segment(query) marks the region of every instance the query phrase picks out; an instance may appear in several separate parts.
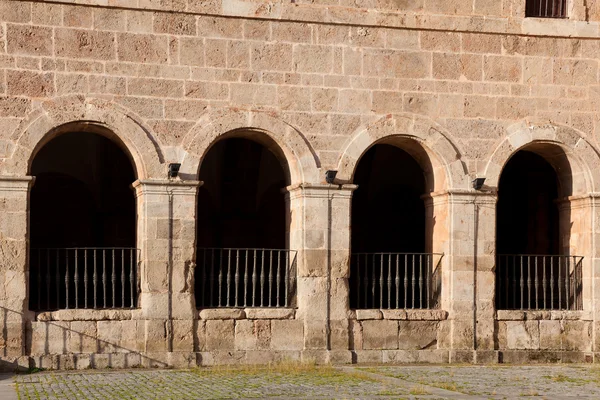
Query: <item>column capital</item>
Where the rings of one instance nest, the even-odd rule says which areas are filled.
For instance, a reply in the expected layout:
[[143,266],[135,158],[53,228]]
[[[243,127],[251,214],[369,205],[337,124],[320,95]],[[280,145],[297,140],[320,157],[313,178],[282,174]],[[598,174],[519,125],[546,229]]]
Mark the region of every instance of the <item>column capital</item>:
[[164,195],[164,194],[195,195],[199,187],[203,185],[203,181],[164,180],[137,180],[132,184],[137,196],[144,194]]
[[24,191],[28,191],[33,185],[35,181],[35,176],[0,176],[0,192],[15,191],[15,192]]
[[291,198],[307,197],[312,198],[327,198],[332,196],[339,197],[351,197],[352,192],[358,188],[358,185],[352,184],[344,184],[340,185],[334,184],[317,184],[301,183],[303,184],[291,185],[286,187],[281,191],[285,193]]
[[443,202],[458,204],[495,204],[497,200],[498,194],[497,190],[489,190],[483,191],[459,189],[451,189],[447,190],[427,193],[420,197],[426,202],[440,203]]

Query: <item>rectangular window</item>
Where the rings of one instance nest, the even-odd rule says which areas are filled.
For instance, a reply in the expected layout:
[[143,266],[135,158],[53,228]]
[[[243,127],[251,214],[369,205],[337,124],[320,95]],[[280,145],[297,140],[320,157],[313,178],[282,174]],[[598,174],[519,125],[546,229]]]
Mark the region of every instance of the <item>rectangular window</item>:
[[553,18],[566,18],[567,14],[566,10],[567,6],[567,0],[527,0],[526,5],[526,17]]

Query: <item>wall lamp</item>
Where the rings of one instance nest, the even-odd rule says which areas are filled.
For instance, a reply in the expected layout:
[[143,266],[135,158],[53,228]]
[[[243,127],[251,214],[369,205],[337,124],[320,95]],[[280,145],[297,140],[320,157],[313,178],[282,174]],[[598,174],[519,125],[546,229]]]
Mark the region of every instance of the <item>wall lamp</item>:
[[178,175],[181,165],[180,163],[170,163],[168,167],[168,177],[171,178],[176,178]]
[[486,178],[477,178],[472,181],[472,187],[476,190],[481,190],[483,187]]
[[328,184],[333,184],[336,177],[338,171],[332,170],[327,170],[325,175],[325,179]]

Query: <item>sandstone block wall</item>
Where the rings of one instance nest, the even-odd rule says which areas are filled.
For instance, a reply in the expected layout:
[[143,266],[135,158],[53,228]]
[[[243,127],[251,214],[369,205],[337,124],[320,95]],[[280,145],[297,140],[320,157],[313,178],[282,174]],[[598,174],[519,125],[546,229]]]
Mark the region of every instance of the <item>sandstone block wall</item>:
[[[529,358],[593,360],[598,349],[597,266],[599,158],[600,28],[595,2],[571,1],[568,20],[524,19],[524,0],[414,1],[325,1],[193,0],[39,1],[0,0],[0,283],[1,324],[0,354],[6,365],[66,367],[157,365],[209,365],[219,363],[258,363],[284,359],[344,362],[378,362],[521,361]],[[37,315],[27,307],[29,165],[36,152],[53,134],[83,129],[117,136],[131,156],[137,173],[138,243],[142,255],[140,308],[129,312],[93,313],[74,311]],[[262,134],[279,148],[291,173],[288,190],[289,248],[298,251],[298,308],[293,310],[196,310],[193,299],[195,206],[199,165],[210,145],[229,133],[249,131],[259,141]],[[360,157],[374,142],[410,140],[430,159],[432,184],[426,201],[432,215],[428,225],[432,251],[444,253],[441,264],[442,292],[438,311],[349,310],[348,289],[353,172]],[[494,305],[495,208],[499,175],[509,157],[524,146],[552,145],[562,148],[572,173],[573,191],[565,203],[570,230],[566,247],[584,258],[583,313],[504,315]],[[163,228],[170,218],[181,228],[171,243]],[[182,163],[179,179],[167,180],[168,163]],[[325,170],[338,170],[336,185],[324,184]],[[486,190],[473,191],[470,181],[485,176]],[[173,194],[173,215],[169,214],[167,190]],[[172,285],[163,278],[172,272]]]

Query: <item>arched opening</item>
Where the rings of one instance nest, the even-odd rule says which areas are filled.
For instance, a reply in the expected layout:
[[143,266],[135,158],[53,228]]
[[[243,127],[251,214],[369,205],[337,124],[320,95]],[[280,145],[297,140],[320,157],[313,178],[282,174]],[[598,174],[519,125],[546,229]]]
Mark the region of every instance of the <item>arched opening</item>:
[[107,308],[135,306],[137,294],[136,271],[136,206],[134,193],[130,186],[136,179],[134,168],[128,156],[116,143],[98,134],[87,132],[68,132],[57,136],[44,145],[36,154],[31,165],[30,172],[35,178],[30,199],[30,309],[38,311],[74,308]]
[[436,255],[426,252],[431,250],[431,238],[426,237],[431,230],[427,228],[427,222],[432,220],[428,213],[423,199],[428,187],[433,186],[433,177],[430,166],[422,167],[427,159],[423,150],[414,143],[406,143],[402,147],[390,144],[375,144],[361,158],[355,171],[354,182],[358,187],[353,194],[351,215],[352,221],[350,295],[350,307],[355,309],[384,308],[431,308],[432,267]]
[[577,308],[580,302],[581,276],[581,257],[569,254],[570,230],[570,209],[561,206],[561,200],[572,194],[573,177],[567,156],[560,147],[548,144],[534,144],[516,152],[505,165],[499,180],[498,191],[496,245],[497,258],[496,289],[496,305],[498,309],[566,309]]
[[212,307],[269,307],[286,306],[290,304],[295,274],[290,268],[294,265],[292,253],[287,250],[288,238],[287,214],[288,209],[282,189],[286,187],[288,176],[287,167],[274,144],[264,145],[256,141],[238,137],[221,139],[209,149],[201,164],[199,179],[205,183],[199,188],[197,211],[197,267],[195,289],[197,306],[201,308]]

